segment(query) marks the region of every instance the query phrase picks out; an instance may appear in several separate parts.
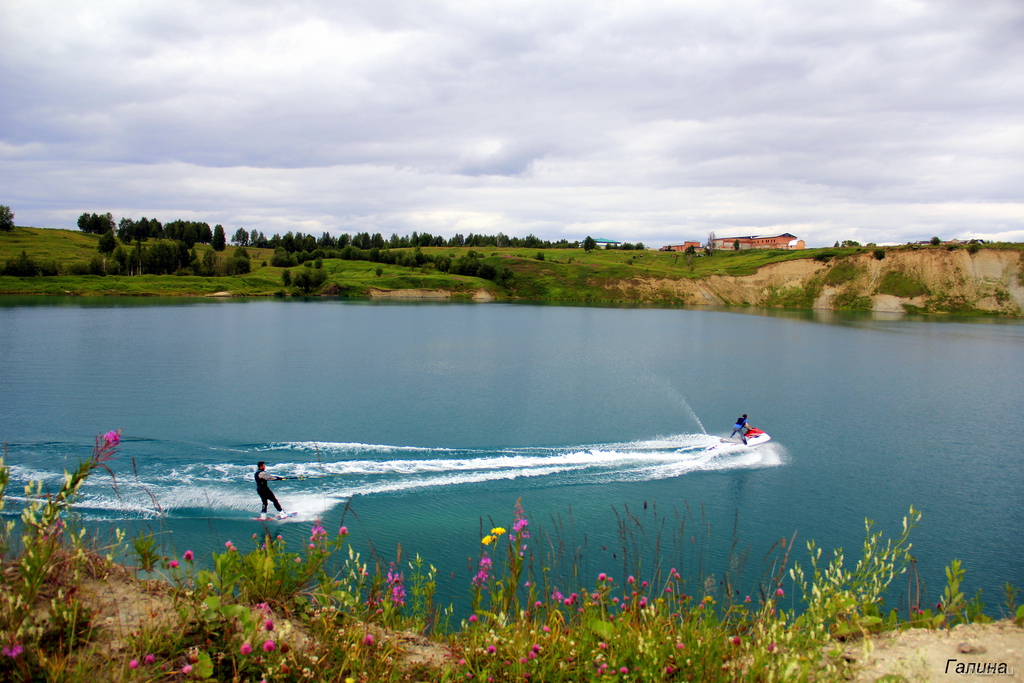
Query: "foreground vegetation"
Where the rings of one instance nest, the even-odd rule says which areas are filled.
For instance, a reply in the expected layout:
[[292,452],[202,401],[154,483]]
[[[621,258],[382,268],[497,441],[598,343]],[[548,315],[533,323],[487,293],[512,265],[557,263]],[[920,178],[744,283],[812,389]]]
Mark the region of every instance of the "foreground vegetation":
[[[257,236],[258,243],[278,246],[228,246],[216,239],[210,244],[169,239],[121,242],[111,234],[17,227],[0,234],[0,294],[120,296],[308,296],[364,297],[410,290],[431,290],[453,298],[485,297],[498,299],[675,304],[709,303],[696,293],[698,288],[714,292],[714,300],[727,305],[812,308],[825,290],[839,290],[830,300],[830,308],[853,310],[870,310],[873,295],[882,294],[913,299],[912,312],[1020,315],[1008,283],[989,282],[977,293],[999,303],[982,311],[975,300],[956,289],[960,275],[950,272],[948,286],[929,288],[920,275],[896,263],[900,254],[916,252],[944,254],[951,249],[977,255],[981,245],[950,246],[910,245],[888,248],[850,246],[797,251],[777,250],[716,251],[713,256],[632,248],[607,250],[565,244],[533,246],[389,246],[411,244],[409,237],[381,241],[364,234],[350,240],[308,236]],[[770,265],[795,260],[805,260],[822,272],[787,286],[755,287],[746,293],[731,290],[721,279],[749,276]],[[884,274],[876,283],[868,282],[866,263],[885,260]],[[1024,264],[1024,245],[987,245],[983,248],[1017,253]],[[422,243],[436,244],[442,241],[424,234]],[[1024,278],[1023,264],[1017,277]]]
[[[948,585],[935,609],[921,609],[920,594],[901,613],[883,606],[891,582],[913,565],[909,537],[920,516],[912,507],[898,536],[887,540],[867,522],[865,540],[856,566],[849,568],[840,549],[827,558],[810,542],[808,564],[790,560],[791,547],[783,539],[753,594],[740,597],[729,576],[685,576],[674,568],[664,572],[635,557],[629,577],[555,572],[538,554],[546,544],[534,536],[526,511],[517,505],[506,528],[494,527],[482,538],[475,576],[467,583],[472,611],[462,617],[436,600],[436,569],[419,557],[369,566],[347,544],[347,528],[329,531],[316,522],[299,552],[288,551],[281,536],[254,535],[249,551],[228,542],[203,563],[191,550],[165,557],[150,534],[129,541],[136,566],[129,570],[114,563],[122,547],[96,548],[71,515],[75,495],[83,482],[115,457],[121,435],[109,431],[55,494],[44,494],[40,484],[28,485],[17,538],[11,521],[0,532],[3,568],[0,598],[0,679],[16,681],[468,681],[842,681],[849,677],[851,664],[841,655],[846,641],[885,629],[944,628],[970,620],[986,620],[979,595],[966,601],[960,587],[965,572],[955,560],[947,570]],[[90,584],[104,594],[120,584],[134,589],[119,600],[122,610],[134,607],[135,619],[105,618],[90,598]],[[1014,605],[1015,590],[1007,585],[1005,610],[1024,624],[1024,609]],[[10,473],[0,461],[0,511]]]

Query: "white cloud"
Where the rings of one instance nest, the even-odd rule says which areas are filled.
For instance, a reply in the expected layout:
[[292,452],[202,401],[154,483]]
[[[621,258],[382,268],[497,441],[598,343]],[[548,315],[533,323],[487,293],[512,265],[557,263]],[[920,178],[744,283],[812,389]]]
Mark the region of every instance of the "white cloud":
[[608,2],[236,3],[35,0],[0,7],[0,182],[20,223],[70,228],[81,211],[111,210],[115,215],[189,217],[271,231],[487,232],[575,239],[590,234],[655,244],[722,233],[788,230],[817,245],[839,240],[902,241],[931,237],[1017,235],[1024,224],[1019,188],[1024,185],[1024,46],[1024,8],[1016,0],[829,2]]

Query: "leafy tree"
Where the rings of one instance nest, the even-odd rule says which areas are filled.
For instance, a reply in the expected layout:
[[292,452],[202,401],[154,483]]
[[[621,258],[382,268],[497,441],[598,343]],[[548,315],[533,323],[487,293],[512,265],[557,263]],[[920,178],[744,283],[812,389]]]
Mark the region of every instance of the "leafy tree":
[[117,236],[123,243],[130,244],[135,235],[135,222],[133,219],[126,217],[122,217],[118,223]]
[[685,251],[684,253],[689,256],[695,255],[696,254],[696,250],[695,246],[692,244],[688,246],[687,246]]
[[214,227],[212,246],[215,251],[224,251],[226,247],[226,238],[224,229],[222,225],[218,224]]
[[299,269],[298,273],[292,278],[292,284],[306,294],[320,287],[326,280],[326,271],[303,267]]
[[7,260],[3,268],[0,268],[0,275],[20,277],[32,277],[39,274],[39,268],[31,258],[27,256],[26,251],[22,251],[20,257]]
[[281,278],[283,285],[287,287],[292,285],[292,278],[290,270],[284,269],[281,274]]
[[77,222],[79,229],[87,233],[100,235],[116,227],[114,223],[112,214],[108,213],[102,215],[94,213],[83,213],[79,218]]
[[251,262],[250,257],[247,251],[244,247],[240,246],[235,249],[229,265],[229,269],[234,274],[245,274],[251,272]]
[[378,266],[375,270],[376,277],[380,278],[382,276],[383,272],[383,268]]
[[0,205],[0,231],[11,232],[14,227],[14,215],[9,206],[4,205]]
[[584,241],[583,246],[584,250],[588,253],[596,249],[597,245],[595,241],[591,236],[587,236]]
[[933,236],[930,241],[931,245],[936,246],[940,245],[941,243],[941,239],[937,236]]
[[735,241],[734,239],[733,247],[734,251],[738,251],[740,248],[740,243],[738,239],[736,239]]
[[97,247],[99,252],[104,255],[112,253],[117,247],[117,241],[114,235],[113,229],[106,232],[101,236]]
[[238,246],[244,247],[250,245],[250,234],[241,226],[234,234],[232,238],[232,243]]
[[715,241],[716,237],[713,231],[709,233],[708,239],[705,245],[705,252],[708,257],[713,256],[715,248]]

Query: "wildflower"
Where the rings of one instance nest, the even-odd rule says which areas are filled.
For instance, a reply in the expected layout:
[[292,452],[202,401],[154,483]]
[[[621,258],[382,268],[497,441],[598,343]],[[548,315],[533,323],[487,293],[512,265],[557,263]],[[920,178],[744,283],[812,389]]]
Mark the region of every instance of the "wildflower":
[[348,534],[348,530],[346,526],[342,525],[339,530],[339,535],[344,536]]
[[731,641],[733,645],[737,646],[741,644],[741,637],[737,635],[732,637]]
[[598,647],[602,650],[606,650],[608,647],[608,645],[604,642],[599,642]]
[[685,644],[681,642],[677,642],[675,645],[676,649],[681,650],[685,648]]
[[491,533],[493,535],[498,536],[502,535],[506,533],[506,529],[505,529],[501,527],[494,527],[496,528],[492,528]]
[[183,666],[181,670],[183,674],[188,675],[192,672],[192,668],[191,664],[185,664],[187,665]]
[[619,672],[621,675],[625,675],[629,673],[629,669],[624,666],[620,668]]
[[479,588],[488,582],[490,569],[492,568],[493,564],[492,560],[486,554],[479,560],[479,569],[472,581],[473,586]]
[[233,547],[232,541],[229,540],[225,542],[225,548],[229,551],[234,550],[234,545]]
[[777,647],[775,643],[776,642],[772,642],[768,645],[767,649],[769,653],[773,653],[776,651]]
[[391,591],[391,597],[392,603],[399,606],[405,604],[406,592],[403,585],[404,579],[404,575],[396,570],[395,563],[392,562],[387,577],[387,582]]
[[749,595],[748,594],[745,598],[745,602],[748,603],[752,602],[751,601],[751,596]]
[[542,628],[542,629],[545,633],[549,633],[551,629],[550,628],[548,625],[544,625]]
[[528,661],[529,660],[525,657],[521,657],[518,661],[522,664],[526,664]]
[[264,642],[262,647],[264,651],[268,653],[273,651],[276,649],[276,645],[274,641],[269,639]]
[[115,431],[110,431],[104,434],[105,445],[111,447],[115,447],[119,444],[120,440],[120,436],[121,430]]
[[492,645],[489,645],[487,649],[487,653],[490,654],[495,654],[496,652],[496,647]]
[[607,580],[607,575],[603,572],[597,576],[598,581],[603,581]]
[[530,536],[529,531],[525,529],[528,525],[528,520],[526,519],[525,512],[521,504],[518,500],[515,507],[515,514],[516,520],[513,525],[513,532],[520,535],[521,538],[529,538]]
[[533,644],[531,648],[532,652],[539,653],[540,649],[541,649],[539,644]]
[[475,623],[479,620],[476,614],[474,614],[469,616],[469,622],[471,623]]
[[183,557],[186,561],[191,562],[194,560],[194,554],[192,550],[186,550],[183,556]]
[[374,641],[373,635],[369,633],[367,633],[364,638],[364,644],[368,646],[372,645]]
[[169,564],[169,567],[173,569],[178,567],[179,565],[178,561],[176,560],[171,560]]
[[627,579],[627,583],[631,584],[635,583],[635,577],[631,576],[630,575]]
[[542,602],[540,600],[536,600],[538,601],[535,601],[534,606],[535,608],[539,608],[542,606]]
[[23,647],[19,644],[15,643],[10,646],[4,646],[0,651],[3,655],[12,659],[16,659],[23,651]]
[[252,647],[248,642],[244,642],[240,647],[240,651],[242,655],[249,655],[252,651]]
[[776,595],[782,597],[780,596],[784,596],[784,591],[780,586],[776,591]]
[[144,658],[144,663],[148,665],[153,664],[155,660],[155,656],[152,654],[147,654]]
[[130,669],[137,669],[139,666],[139,661],[136,659],[131,659],[128,665]]
[[485,545],[489,545],[497,539],[494,536],[490,535],[486,535],[482,540],[481,538],[481,543]]
[[274,624],[272,620],[271,619],[267,619],[264,625],[264,629],[267,631],[273,631],[274,629]]

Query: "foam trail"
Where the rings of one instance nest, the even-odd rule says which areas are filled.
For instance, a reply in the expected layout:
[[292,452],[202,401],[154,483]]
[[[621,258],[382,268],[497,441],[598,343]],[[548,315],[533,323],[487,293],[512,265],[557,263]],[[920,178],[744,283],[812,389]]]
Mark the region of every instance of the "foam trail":
[[[306,479],[274,482],[274,491],[287,510],[298,513],[293,521],[311,521],[355,496],[378,495],[403,495],[410,492],[469,486],[486,491],[658,480],[684,476],[694,472],[772,467],[783,464],[784,449],[773,442],[753,449],[739,444],[724,448],[717,437],[695,433],[679,433],[626,442],[571,445],[567,447],[538,446],[481,449],[433,448],[354,443],[282,442],[212,449],[213,457],[163,461],[154,457],[130,472],[118,471],[116,485],[107,477],[90,478],[83,487],[76,509],[87,519],[155,518],[163,515],[179,518],[210,516],[241,520],[253,517],[260,505],[254,489],[249,453],[258,452],[271,464],[271,474]],[[31,466],[12,466],[12,489],[27,479],[41,479],[53,486],[58,475],[36,462]],[[15,504],[27,501],[7,498]]]

